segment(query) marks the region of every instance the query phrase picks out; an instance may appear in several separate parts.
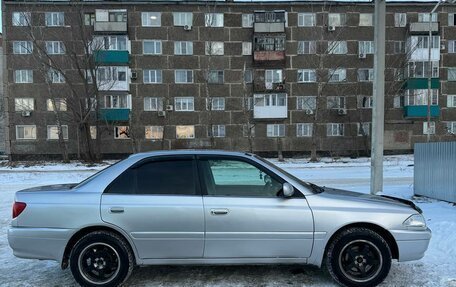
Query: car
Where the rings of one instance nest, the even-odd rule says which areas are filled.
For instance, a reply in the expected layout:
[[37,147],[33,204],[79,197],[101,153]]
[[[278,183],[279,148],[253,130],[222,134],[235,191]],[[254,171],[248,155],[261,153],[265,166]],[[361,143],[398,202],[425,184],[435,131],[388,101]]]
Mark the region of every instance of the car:
[[58,261],[63,269],[69,267],[76,281],[83,286],[117,286],[126,281],[135,266],[182,264],[208,265],[223,264],[307,264],[326,267],[335,281],[344,286],[374,286],[382,282],[388,274],[393,260],[404,261],[418,260],[423,257],[432,236],[421,211],[412,201],[385,196],[376,196],[318,186],[298,178],[256,155],[242,152],[189,150],[191,151],[159,151],[135,154],[97,173],[78,184],[54,185],[27,189],[16,192],[11,225],[8,230],[8,241],[16,257]]

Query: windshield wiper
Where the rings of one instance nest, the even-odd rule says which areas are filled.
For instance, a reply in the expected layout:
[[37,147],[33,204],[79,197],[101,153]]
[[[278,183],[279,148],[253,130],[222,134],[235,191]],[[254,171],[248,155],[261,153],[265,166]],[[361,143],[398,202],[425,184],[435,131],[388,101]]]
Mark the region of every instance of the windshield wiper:
[[312,189],[313,191],[317,193],[320,193],[324,192],[324,188],[315,184],[310,182],[306,182]]

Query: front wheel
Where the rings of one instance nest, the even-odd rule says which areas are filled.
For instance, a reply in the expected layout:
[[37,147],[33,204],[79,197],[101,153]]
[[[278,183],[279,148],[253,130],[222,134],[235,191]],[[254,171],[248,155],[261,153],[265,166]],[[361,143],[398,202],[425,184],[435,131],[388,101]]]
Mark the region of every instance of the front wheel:
[[342,285],[347,286],[365,287],[378,285],[385,279],[389,272],[391,265],[392,255],[388,243],[378,233],[366,228],[351,228],[342,232],[334,238],[327,249],[326,256],[326,265],[329,272],[335,281]]
[[123,238],[112,232],[100,231],[96,231],[88,234],[81,238],[75,245],[70,255],[70,265],[71,271],[76,281],[82,286],[96,286],[101,287],[114,286],[118,286],[124,282],[130,275],[134,266],[133,255],[128,245]]

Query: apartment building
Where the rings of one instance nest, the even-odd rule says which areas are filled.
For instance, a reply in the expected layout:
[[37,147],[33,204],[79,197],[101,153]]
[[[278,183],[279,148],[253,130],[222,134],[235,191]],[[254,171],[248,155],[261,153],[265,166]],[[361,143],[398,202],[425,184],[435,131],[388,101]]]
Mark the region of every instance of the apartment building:
[[[291,154],[317,153],[334,155],[364,152],[370,147],[374,39],[373,4],[341,2],[224,2],[86,1],[7,1],[3,2],[3,24],[5,59],[5,81],[7,125],[7,144],[13,159],[34,155],[57,156],[63,147],[74,156],[88,145],[97,145],[104,156],[124,155],[132,152],[165,149],[210,148],[236,150],[251,150],[262,153],[281,151]],[[385,147],[386,152],[412,151],[414,142],[425,141],[428,132],[435,141],[455,140],[456,127],[456,8],[443,3],[434,15],[428,15],[434,3],[399,2],[387,4],[386,26]],[[427,128],[428,76],[431,72],[431,129]],[[433,37],[429,40],[429,21]]]

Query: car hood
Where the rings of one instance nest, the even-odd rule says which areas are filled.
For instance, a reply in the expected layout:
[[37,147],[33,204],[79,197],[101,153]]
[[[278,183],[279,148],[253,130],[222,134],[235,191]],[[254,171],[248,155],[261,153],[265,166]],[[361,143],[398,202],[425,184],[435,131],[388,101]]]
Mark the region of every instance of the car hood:
[[41,186],[24,189],[17,192],[34,192],[53,191],[64,191],[69,190],[76,186],[78,184],[76,183],[73,183],[69,184],[60,184]]
[[346,190],[323,187],[323,192],[318,194],[323,197],[337,201],[339,201],[346,206],[355,205],[359,207],[366,207],[370,206],[375,207],[379,207],[404,208],[411,208],[415,210],[420,213],[422,213],[421,209],[418,207],[411,201],[405,199],[384,195],[377,195],[365,194]]

